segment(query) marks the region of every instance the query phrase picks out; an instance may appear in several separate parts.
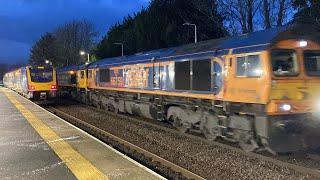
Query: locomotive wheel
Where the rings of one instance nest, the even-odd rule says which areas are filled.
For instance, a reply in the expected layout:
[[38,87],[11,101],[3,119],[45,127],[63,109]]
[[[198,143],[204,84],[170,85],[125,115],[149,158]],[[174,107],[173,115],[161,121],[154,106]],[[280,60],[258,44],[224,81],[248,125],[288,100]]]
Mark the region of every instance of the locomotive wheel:
[[253,135],[250,132],[241,130],[237,130],[236,132],[238,136],[239,145],[243,150],[247,152],[251,152],[255,151],[259,147],[255,140],[254,139]]
[[220,134],[220,130],[218,126],[218,120],[217,118],[211,119],[206,118],[205,122],[203,126],[203,133],[207,140],[211,141],[215,141],[216,139]]
[[174,117],[173,125],[179,132],[184,133],[188,132],[189,128],[189,127],[185,125],[179,117]]

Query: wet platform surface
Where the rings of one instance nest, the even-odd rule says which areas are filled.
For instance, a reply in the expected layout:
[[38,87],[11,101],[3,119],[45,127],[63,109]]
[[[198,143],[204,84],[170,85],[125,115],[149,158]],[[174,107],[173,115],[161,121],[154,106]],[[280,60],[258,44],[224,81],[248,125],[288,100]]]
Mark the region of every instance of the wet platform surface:
[[0,179],[138,179],[160,179],[162,178],[148,169],[97,140],[86,133],[74,127],[29,101],[10,90],[0,87]]

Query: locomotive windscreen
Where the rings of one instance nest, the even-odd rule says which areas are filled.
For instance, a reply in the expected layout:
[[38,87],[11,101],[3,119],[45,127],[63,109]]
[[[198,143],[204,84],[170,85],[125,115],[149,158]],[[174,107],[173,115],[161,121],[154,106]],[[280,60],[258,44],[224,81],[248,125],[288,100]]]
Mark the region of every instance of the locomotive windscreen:
[[42,68],[36,67],[38,68],[30,68],[30,74],[32,83],[33,82],[51,82],[53,79],[53,68],[49,67],[51,68],[46,67],[48,68]]

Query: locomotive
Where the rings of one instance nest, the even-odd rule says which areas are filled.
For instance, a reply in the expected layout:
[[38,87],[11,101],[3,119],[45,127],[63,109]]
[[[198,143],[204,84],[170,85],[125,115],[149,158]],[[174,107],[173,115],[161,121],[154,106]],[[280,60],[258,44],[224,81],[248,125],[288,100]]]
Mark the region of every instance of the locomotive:
[[9,72],[5,74],[3,80],[4,86],[11,89],[32,100],[42,102],[46,101],[48,102],[56,98],[57,91],[56,72],[54,68],[48,64],[44,66],[26,66]]
[[219,138],[238,143],[240,147],[247,151],[267,150],[272,153],[280,153],[319,148],[320,144],[319,138],[320,118],[317,114],[320,110],[320,43],[309,33],[299,33],[294,26],[287,26],[260,31],[233,37],[210,40],[182,46],[139,53],[128,56],[103,59],[86,65],[65,67],[57,70],[57,76],[60,93],[69,95],[91,105],[112,111],[137,115],[159,121],[168,121],[181,132],[194,131],[203,133],[207,139],[212,140]]

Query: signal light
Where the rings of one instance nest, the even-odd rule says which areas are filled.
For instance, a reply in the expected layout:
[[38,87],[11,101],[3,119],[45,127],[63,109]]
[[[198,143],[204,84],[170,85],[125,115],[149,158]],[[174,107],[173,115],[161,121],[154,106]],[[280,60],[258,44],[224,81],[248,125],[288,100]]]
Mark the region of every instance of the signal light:
[[57,86],[55,85],[51,85],[51,90],[56,90],[57,88]]

